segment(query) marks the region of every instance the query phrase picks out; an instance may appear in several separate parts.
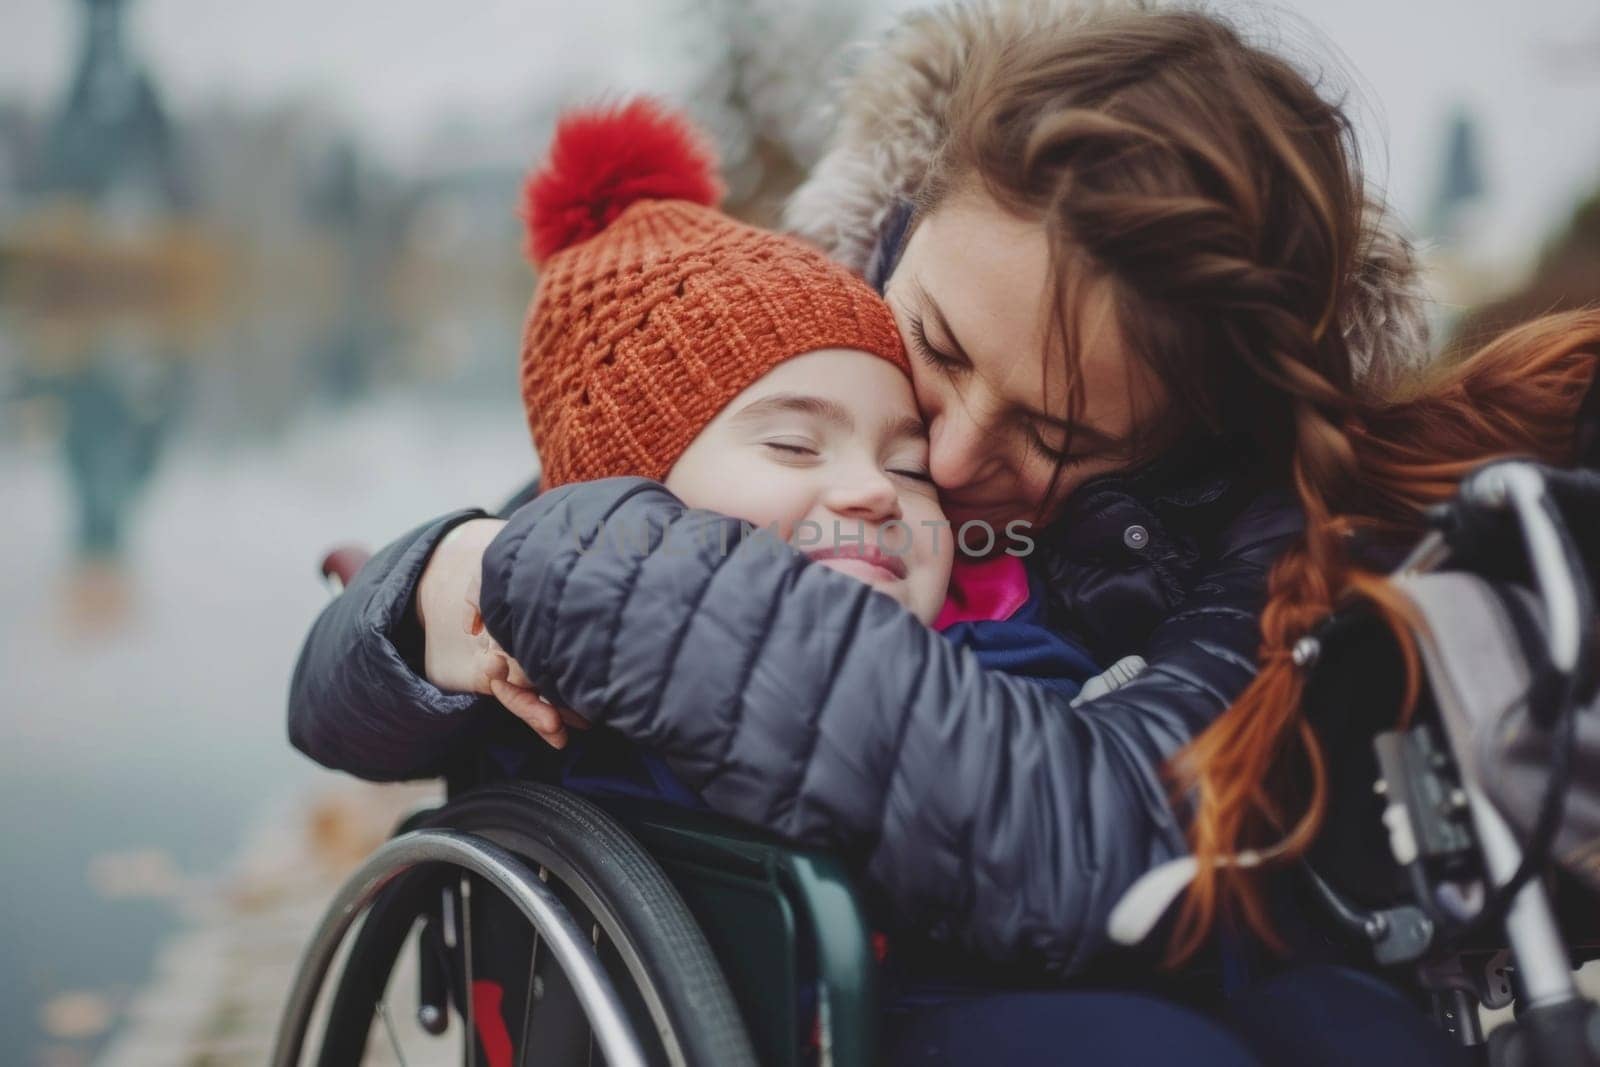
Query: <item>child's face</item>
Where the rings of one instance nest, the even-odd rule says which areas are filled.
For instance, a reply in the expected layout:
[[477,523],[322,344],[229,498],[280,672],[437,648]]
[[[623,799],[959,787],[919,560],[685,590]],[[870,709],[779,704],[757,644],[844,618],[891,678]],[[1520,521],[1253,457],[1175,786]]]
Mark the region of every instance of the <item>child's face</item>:
[[953,533],[947,525],[927,468],[927,438],[907,376],[884,359],[854,350],[827,349],[787,360],[738,395],[689,446],[668,474],[665,485],[689,506],[712,510],[764,527],[774,526],[785,539],[824,565],[860,579],[896,599],[923,621],[931,623],[945,599],[953,553]]

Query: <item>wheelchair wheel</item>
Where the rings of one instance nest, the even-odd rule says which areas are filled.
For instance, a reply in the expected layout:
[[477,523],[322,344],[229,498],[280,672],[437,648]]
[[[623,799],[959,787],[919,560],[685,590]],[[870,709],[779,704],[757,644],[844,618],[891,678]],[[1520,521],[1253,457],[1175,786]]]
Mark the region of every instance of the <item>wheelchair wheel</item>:
[[[754,1065],[756,1061],[732,995],[696,923],[657,865],[611,817],[573,794],[548,786],[513,782],[474,790],[411,823],[414,830],[390,842],[368,866],[411,839],[463,848],[462,857],[409,864],[397,874],[363,870],[351,884],[381,880],[351,945],[326,1017],[317,1063],[325,1065],[361,1063],[372,1034],[382,1034],[404,1064],[394,1021],[415,1006],[426,1030],[440,1034],[448,1025],[448,1003],[457,1006],[463,1062],[498,1067],[535,1062],[552,1065],[636,1062],[671,1065]],[[278,1064],[295,1064],[320,981],[310,960],[319,953],[315,941],[280,1034]],[[394,970],[414,932],[421,971],[416,1001],[396,989]],[[552,914],[534,915],[516,902],[519,890],[545,899]],[[324,969],[353,915],[346,916],[321,965]],[[324,924],[353,909],[342,897]],[[491,858],[487,865],[466,856],[476,850]]]

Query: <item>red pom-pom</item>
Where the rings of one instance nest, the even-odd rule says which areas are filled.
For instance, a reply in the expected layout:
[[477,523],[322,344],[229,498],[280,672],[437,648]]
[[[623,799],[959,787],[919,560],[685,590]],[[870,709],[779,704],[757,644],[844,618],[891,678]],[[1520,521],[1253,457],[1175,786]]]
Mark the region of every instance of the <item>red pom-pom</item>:
[[527,180],[523,196],[523,214],[527,225],[528,255],[537,266],[551,255],[598,234],[629,206],[641,200],[682,199],[714,207],[723,195],[713,156],[699,133],[686,118],[642,97],[620,106],[569,112],[559,120],[545,164]]

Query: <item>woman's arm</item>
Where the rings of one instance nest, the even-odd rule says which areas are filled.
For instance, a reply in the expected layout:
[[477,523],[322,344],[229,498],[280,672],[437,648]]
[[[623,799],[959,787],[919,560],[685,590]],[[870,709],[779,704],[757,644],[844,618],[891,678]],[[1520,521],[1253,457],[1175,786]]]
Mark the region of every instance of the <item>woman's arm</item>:
[[446,693],[424,678],[422,629],[415,615],[417,587],[437,545],[458,525],[484,516],[481,511],[461,511],[430,522],[403,536],[372,557],[343,592],[325,607],[308,634],[295,669],[289,695],[289,738],[296,748],[325,766],[375,780],[396,780],[440,774],[456,743],[479,715],[481,698],[470,693]]
[[1145,677],[1078,708],[1042,687],[987,671],[887,598],[711,513],[688,510],[661,486],[636,479],[618,479],[555,490],[516,513],[485,556],[482,605],[489,632],[526,668],[540,692],[661,751],[712,807],[804,842],[836,847],[862,863],[908,924],[960,942],[996,960],[1039,963],[1061,974],[1078,970],[1105,942],[1106,917],[1125,888],[1144,871],[1184,850],[1181,830],[1166,801],[1160,767],[1248,682],[1269,552],[1259,545],[1228,559],[1203,584],[1218,591],[1204,611],[1204,640],[1189,639],[1198,616],[1173,621],[1182,633],[1157,632]]

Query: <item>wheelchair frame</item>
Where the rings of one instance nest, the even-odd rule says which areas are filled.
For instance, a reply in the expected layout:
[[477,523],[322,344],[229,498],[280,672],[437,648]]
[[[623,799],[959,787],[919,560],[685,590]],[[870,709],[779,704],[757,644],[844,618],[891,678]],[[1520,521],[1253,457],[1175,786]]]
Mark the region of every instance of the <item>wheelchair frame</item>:
[[[1432,638],[1423,626],[1415,635],[1442,721],[1382,730],[1371,740],[1378,772],[1372,788],[1382,801],[1389,853],[1410,882],[1412,902],[1376,912],[1360,909],[1308,868],[1315,894],[1339,925],[1368,943],[1379,964],[1419,962],[1418,979],[1434,997],[1437,1021],[1466,1045],[1484,1041],[1475,1008],[1518,1004],[1518,1017],[1490,1037],[1490,1062],[1496,1067],[1600,1065],[1600,1007],[1583,995],[1574,978],[1571,953],[1537,865],[1546,860],[1550,840],[1533,842],[1532,861],[1487,792],[1469,739],[1450,725],[1466,719]],[[1534,679],[1563,703],[1554,717],[1567,723],[1581,711],[1577,694],[1595,680],[1593,588],[1580,551],[1563,522],[1553,491],[1557,483],[1600,494],[1600,480],[1516,461],[1489,464],[1464,480],[1456,500],[1434,512],[1434,529],[1416,547],[1391,578],[1403,591],[1458,556],[1474,524],[1486,515],[1501,516],[1516,525],[1542,609],[1552,678]],[[1440,915],[1435,900],[1448,890],[1430,871],[1429,861],[1478,865],[1486,898],[1471,917],[1457,922]],[[1496,922],[1504,933],[1504,951],[1475,953],[1487,959],[1481,969],[1463,967],[1462,943],[1493,931]],[[1340,619],[1337,615],[1321,633],[1304,638],[1293,650],[1297,666],[1314,669]],[[1540,820],[1552,834],[1565,786],[1557,782],[1547,789]]]

